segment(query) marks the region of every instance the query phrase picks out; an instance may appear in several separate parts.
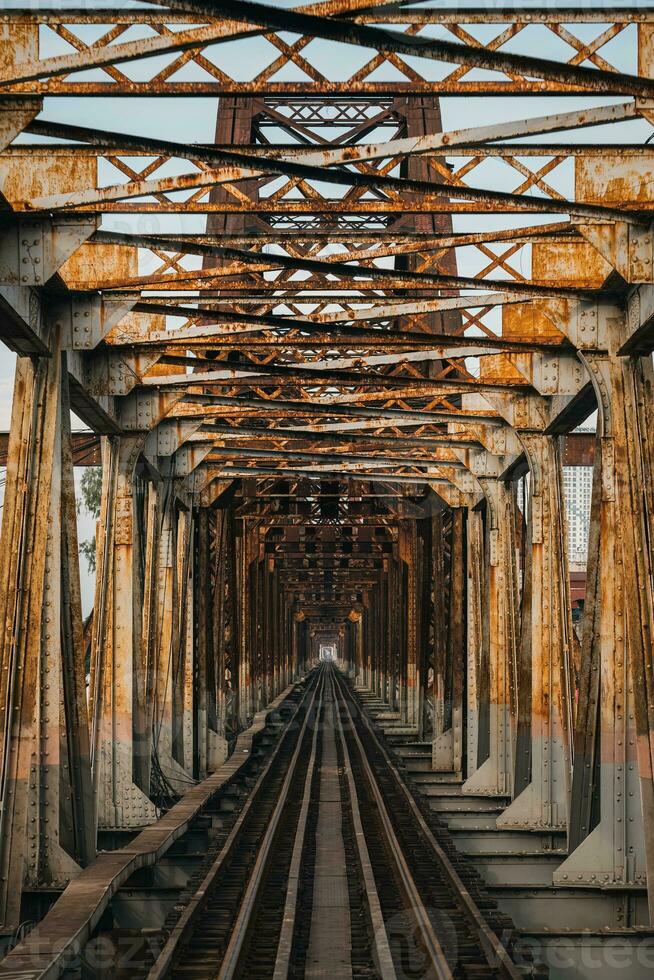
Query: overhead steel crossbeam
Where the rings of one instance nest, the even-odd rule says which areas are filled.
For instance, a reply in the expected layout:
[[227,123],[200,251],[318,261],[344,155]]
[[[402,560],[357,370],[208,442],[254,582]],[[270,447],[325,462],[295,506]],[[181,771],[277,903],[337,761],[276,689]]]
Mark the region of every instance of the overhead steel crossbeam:
[[[423,181],[335,167],[335,165],[357,162],[358,152],[347,149],[331,156],[328,151],[316,155],[306,154],[306,163],[299,157],[277,161],[233,152],[206,149],[194,151],[200,162],[207,163],[212,159],[231,165],[216,171],[207,170],[186,176],[129,182],[93,191],[38,197],[14,203],[17,210],[40,211],[93,209],[101,211],[112,208],[112,202],[149,195],[250,180],[264,170],[271,174],[282,173],[302,179],[316,179],[343,186],[385,190],[387,199],[394,191],[406,195],[421,194],[426,198],[410,205],[409,201],[379,200],[370,205],[380,211],[394,204],[397,211],[405,209],[440,210],[444,205],[439,196],[452,190],[452,182],[432,179]],[[602,220],[632,220],[621,210],[566,200],[559,197],[538,199],[522,194],[506,193],[468,186],[459,181],[454,183],[457,198],[465,201],[485,203],[496,210],[543,211],[564,211],[575,217]],[[546,130],[581,127],[631,118],[635,115],[631,104],[589,114],[580,113],[564,114],[544,124]],[[36,122],[28,128],[37,135],[53,135],[71,139],[124,143],[129,141],[113,133],[106,134],[78,127]],[[420,145],[410,139],[386,144],[362,153],[364,160],[420,151]],[[169,156],[190,157],[188,149],[161,141],[144,142],[133,138],[132,143],[140,149]],[[476,138],[501,138],[502,126],[496,134],[480,131]],[[270,202],[264,197],[257,202],[259,211]],[[287,201],[287,209],[292,212],[299,204]],[[365,208],[365,202],[358,201],[359,210]],[[522,128],[513,125],[511,131]],[[311,159],[323,165],[317,167]],[[141,203],[140,209],[150,209]],[[273,199],[272,208],[279,202]]]
[[[111,84],[122,93],[133,95],[141,91],[172,94],[297,92],[322,94],[407,91],[439,94],[460,92],[537,93],[544,90],[564,94],[589,91],[648,95],[647,80],[624,74],[611,63],[611,54],[603,49],[634,20],[646,28],[653,17],[648,9],[634,13],[607,9],[600,23],[596,11],[562,10],[549,12],[511,10],[514,22],[508,29],[500,11],[458,10],[400,10],[397,3],[375,5],[374,13],[358,13],[352,2],[316,4],[292,10],[234,0],[230,5],[205,1],[178,3],[157,22],[151,17],[145,19],[153,34],[136,41],[119,40],[132,24],[145,20],[137,11],[9,12],[15,24],[34,30],[33,50],[18,74],[5,73],[3,81],[9,91],[95,94]],[[262,32],[278,56],[250,81],[236,80],[223,70],[210,48],[227,40],[244,39]],[[319,37],[379,51],[380,55],[344,81],[336,81],[323,69],[313,67],[303,51],[310,37]],[[530,52],[530,33],[536,25],[543,25],[572,49],[567,64],[501,49],[516,36]],[[117,67],[155,55],[176,55],[146,83],[132,81],[130,75]],[[39,56],[36,29],[43,24],[67,41],[73,53],[53,57]],[[455,65],[439,82],[428,81],[406,55]],[[464,28],[482,22],[503,24],[506,29],[483,44]],[[104,36],[91,45],[75,31],[75,26],[92,23],[112,24]],[[285,63],[294,63],[308,75],[309,82],[275,82],[276,74]],[[208,81],[178,81],[174,75],[191,60],[202,67]],[[107,82],[75,81],[74,72],[94,67],[107,71]],[[509,79],[474,81],[466,77],[475,66],[507,74]],[[367,80],[380,63],[396,68],[393,81]],[[574,33],[574,24],[587,22],[598,24],[596,37],[591,41]],[[431,24],[443,25],[453,41],[433,38],[426,29]],[[299,39],[288,45],[276,32],[286,30],[298,33]],[[579,67],[587,60],[594,68]]]

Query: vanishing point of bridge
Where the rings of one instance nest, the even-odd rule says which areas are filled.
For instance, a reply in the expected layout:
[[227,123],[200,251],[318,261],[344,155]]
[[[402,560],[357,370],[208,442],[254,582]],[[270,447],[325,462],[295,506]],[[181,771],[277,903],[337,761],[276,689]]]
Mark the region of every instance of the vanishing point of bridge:
[[[451,5],[329,0],[301,5],[205,0],[73,6],[0,1],[0,333],[3,371],[16,360],[10,429],[1,448],[5,473],[0,546],[0,978],[219,977],[442,978],[644,978],[654,969],[654,7]],[[102,467],[93,600],[78,540],[79,467]],[[592,466],[585,572],[570,562],[567,467]]]

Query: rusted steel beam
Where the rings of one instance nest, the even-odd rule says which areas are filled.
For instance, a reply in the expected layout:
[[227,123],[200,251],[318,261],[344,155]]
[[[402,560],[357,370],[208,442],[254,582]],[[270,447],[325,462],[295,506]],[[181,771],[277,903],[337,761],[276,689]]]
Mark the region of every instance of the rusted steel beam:
[[[415,284],[453,289],[473,289],[488,288],[489,280],[473,276],[460,276],[449,274],[415,272],[411,270],[402,270],[391,276],[387,270],[374,267],[358,267],[333,261],[329,262],[318,259],[281,255],[265,261],[260,254],[238,249],[224,248],[222,252],[222,258],[243,263],[244,267],[253,267],[255,273],[260,266],[266,271],[284,268],[320,273],[358,282],[361,289],[365,280]],[[528,282],[503,281],[501,283],[502,291],[527,299],[539,297],[576,297],[584,293],[591,295],[599,291],[565,286],[551,286]],[[171,282],[170,288],[174,288],[174,277],[167,277]],[[496,289],[497,282],[491,281]],[[144,311],[139,305],[136,310]],[[160,309],[155,312],[169,312]],[[247,322],[245,314],[242,319]]]
[[[84,431],[72,431],[71,436],[72,462],[75,467],[101,466],[100,437],[88,429]],[[0,432],[0,466],[7,466],[9,437],[9,432]]]
[[[135,82],[125,79],[117,83],[94,81],[51,80],[18,84],[0,89],[0,93],[10,98],[105,97],[166,97],[187,98],[210,97],[259,97],[296,95],[300,97],[342,97],[357,94],[363,97],[387,97],[398,94],[437,98],[447,96],[488,96],[503,97],[528,96],[577,97],[590,94],[586,86],[533,80],[499,82],[463,81],[358,81],[332,81],[327,79],[308,82],[241,81],[227,78],[215,81],[189,82]],[[625,94],[625,89],[615,74],[613,84],[605,86],[604,95],[617,97]]]
[[[482,231],[470,233],[394,233],[389,230],[376,233],[347,231],[348,241],[374,245],[373,250],[351,249],[346,252],[317,256],[315,247],[311,254],[328,262],[372,259],[410,253],[422,253],[460,246],[507,241],[522,243],[537,241],[557,242],[579,237],[574,223],[567,221],[500,230]],[[199,255],[220,257],[220,248],[250,245],[255,247],[273,244],[299,246],[298,236],[276,235],[272,229],[262,229],[258,235],[169,235],[162,234],[152,235],[135,233],[129,236],[99,230],[92,239],[99,243],[119,244]],[[333,236],[317,231],[309,235],[311,243],[333,242]]]
[[[478,341],[473,337],[438,334],[437,339],[444,343],[435,346],[435,338],[426,333],[420,334],[416,331],[373,332],[360,329],[344,329],[337,324],[333,326],[328,318],[309,322],[317,325],[327,323],[332,331],[325,336],[324,330],[302,329],[310,338],[298,336],[293,338],[282,332],[285,318],[281,317],[279,326],[266,328],[274,336],[273,345],[279,356],[290,355],[294,348],[303,348],[310,354],[306,366],[317,371],[389,364],[396,366],[435,358],[491,355],[500,352],[571,352],[571,347],[554,339],[550,342],[506,339],[500,336],[485,336]],[[201,331],[190,328],[187,336],[182,336],[182,344],[171,344],[161,356],[161,363],[182,365],[195,368],[212,367],[216,373],[222,365],[201,355],[203,347],[210,346],[212,351],[232,347],[239,335],[247,332],[250,344],[251,330],[215,332],[210,328]],[[378,348],[378,353],[359,354],[338,358],[319,358],[320,352],[316,350],[316,333],[321,335],[320,345],[330,346],[341,334],[349,338],[348,348],[363,347]],[[276,370],[277,362],[265,366],[244,363],[232,371],[264,372]],[[141,344],[108,339],[109,346],[137,350]],[[182,345],[198,352],[197,356],[189,356],[177,352]],[[425,309],[414,309],[415,314],[429,312],[428,303]],[[396,316],[412,311],[398,308]],[[434,305],[435,310],[458,308]],[[299,363],[292,362],[286,367],[300,367]]]
[[[420,213],[437,214],[517,214],[564,215],[598,221],[625,221],[631,224],[642,224],[654,208],[652,201],[626,202],[620,209],[598,205],[577,203],[559,199],[531,197],[471,188],[456,189],[446,184],[431,187],[437,197],[413,200],[409,198],[393,201],[384,199],[376,201],[359,200],[352,204],[336,199],[324,198],[317,202],[294,199],[282,203],[263,199],[259,201],[220,202],[204,201],[178,202],[165,198],[155,203],[147,202],[139,203],[103,201],[87,206],[76,207],[73,212],[80,215],[99,214],[265,214],[277,219],[308,215],[341,215],[352,217],[376,215],[383,216]],[[39,208],[18,207],[19,212],[45,214],[52,210],[46,200]],[[458,200],[448,201],[443,198],[449,193]],[[337,230],[346,231],[343,226],[334,226]]]
[[[336,384],[354,383],[368,387],[391,388],[390,392],[379,391],[378,398],[441,395],[476,391],[481,393],[509,389],[513,392],[528,391],[531,386],[525,381],[521,382],[513,379],[490,381],[479,380],[471,376],[467,378],[434,378],[411,375],[372,373],[366,376],[354,371],[343,371],[310,367],[281,366],[273,364],[268,367],[246,366],[246,370],[230,369],[193,372],[193,387],[204,386],[203,391],[210,391],[212,386],[251,387],[255,384],[260,387],[287,387],[309,382],[312,386],[329,388]],[[142,378],[140,384],[148,387],[165,388],[173,386],[189,387],[189,374],[183,373],[174,375],[156,376]],[[376,398],[374,390],[367,393],[367,398]],[[401,354],[397,359],[397,365],[402,366]]]
[[[528,385],[516,386],[505,384],[448,383],[441,379],[440,383],[421,377],[415,379],[394,375],[372,374],[368,376],[353,375],[349,380],[351,384],[356,385],[355,398],[365,401],[373,401],[383,399],[444,398],[473,391],[496,391],[510,387],[512,391],[529,391]],[[338,373],[292,372],[288,374],[256,371],[254,376],[246,376],[204,379],[203,374],[198,374],[196,389],[201,388],[201,392],[223,394],[234,396],[243,391],[255,389],[296,390],[308,382],[317,393],[320,389],[330,391],[335,385],[348,383],[348,376]],[[146,387],[162,389],[169,386],[156,379],[143,378],[142,383]],[[184,387],[187,382],[180,381],[178,376],[170,381]]]
[[[223,41],[255,36],[261,32],[248,30],[247,22],[228,21],[222,15],[217,18],[209,18],[210,22],[201,28],[191,27],[181,31],[168,33],[161,32],[154,37],[104,46],[100,44],[80,46],[76,53],[29,61],[19,61],[14,69],[0,76],[0,81],[11,85],[19,81],[30,81],[45,77],[55,78],[85,68],[96,68],[125,63],[158,54],[177,51],[183,52]],[[368,0],[347,0],[343,3],[335,0],[329,6],[316,4],[299,8],[309,16],[315,13],[347,14],[354,10],[369,6]],[[377,5],[381,7],[396,0],[377,0]]]
[[[520,120],[461,129],[444,133],[428,133],[418,137],[400,138],[380,143],[363,143],[348,147],[307,149],[298,160],[297,153],[283,161],[287,168],[314,167],[322,168],[340,164],[378,160],[397,155],[428,153],[435,149],[447,147],[453,153],[459,144],[466,146],[482,145],[491,141],[581,129],[638,118],[644,110],[634,101],[615,105],[553,114]],[[121,148],[203,162],[215,167],[222,164],[262,169],[262,157],[250,157],[242,150],[222,150],[215,147],[184,144],[177,142],[131,136],[126,134],[38,119],[25,126],[25,132],[48,137],[87,142],[110,149]],[[310,171],[294,169],[294,174],[310,176]],[[269,166],[279,166],[281,161],[271,158]]]
[[[564,298],[601,296],[596,277],[587,278],[580,268],[575,284],[553,285],[547,280],[529,281],[488,279],[432,273],[403,272],[397,275],[385,270],[372,267],[347,267],[347,272],[341,272],[331,264],[325,264],[325,280],[319,273],[316,284],[320,293],[351,291],[349,301],[370,302],[362,295],[351,295],[355,291],[361,294],[370,289],[382,289],[406,300],[417,298],[438,298],[443,290],[469,289],[478,291],[485,288],[495,292],[501,283],[503,294],[512,292],[513,302],[538,298]],[[284,285],[258,277],[264,264],[253,259],[252,266],[240,280],[221,275],[220,269],[199,275],[195,271],[140,279],[113,280],[105,284],[117,297],[133,295],[140,286],[144,294],[136,300],[141,304],[153,298],[147,295],[156,290],[158,301],[163,305],[171,300],[165,293],[196,292],[202,289],[207,297],[219,291],[224,297],[232,295],[237,303],[242,293],[248,297],[279,298],[278,306],[288,298],[305,304],[312,298],[307,294],[313,284],[307,280],[300,287],[297,281]],[[449,303],[449,308],[484,307],[486,302],[474,299],[470,302]],[[625,288],[617,285],[603,294],[608,299],[617,299]],[[85,285],[84,292],[96,294],[103,284],[93,281]],[[303,269],[308,263],[298,259],[292,268]],[[280,269],[283,262],[277,261],[269,264]],[[181,315],[170,308],[165,312],[171,315]],[[176,302],[191,302],[177,297]],[[136,312],[149,312],[142,307]],[[440,308],[447,308],[448,304],[442,303]],[[245,313],[240,318],[245,322]],[[497,305],[491,298],[491,305]]]
[[[627,94],[646,97],[654,92],[654,85],[649,79],[617,73],[600,69],[591,70],[572,65],[562,65],[548,59],[479,48],[420,36],[410,36],[337,20],[251,2],[251,0],[222,0],[219,13],[260,26],[291,31],[346,43],[353,43],[380,51],[390,51],[452,63],[504,72],[508,74],[523,73],[549,81],[576,84],[590,91],[602,92],[618,83]],[[176,0],[176,8],[195,14],[217,13],[214,0]]]
[[383,470],[356,469],[346,468],[338,470],[321,467],[306,467],[289,465],[279,466],[259,466],[241,467],[223,465],[215,469],[215,479],[244,479],[251,478],[260,479],[266,476],[276,475],[284,476],[301,474],[320,477],[324,479],[347,479],[371,481],[375,483],[420,485],[449,484],[450,481],[440,474],[434,475],[429,474],[421,475],[413,473],[408,474]]
[[[490,157],[511,159],[517,156],[529,158],[550,155],[563,158],[578,157],[599,158],[613,156],[617,149],[623,159],[651,160],[654,155],[653,144],[590,142],[581,144],[555,143],[513,143],[506,141],[500,144],[474,142],[470,143],[457,142],[455,146],[444,145],[421,151],[421,155],[427,160],[439,160],[445,157],[466,159],[480,157]],[[109,152],[106,146],[85,142],[81,145],[53,142],[48,144],[48,155],[57,158],[65,159],[104,158]],[[271,143],[264,146],[257,144],[242,144],[242,153],[254,159],[292,159],[306,155],[306,147]],[[28,130],[22,134],[21,142],[5,147],[2,152],[5,160],[20,160],[43,151],[43,143],[30,141]],[[111,156],[150,157],[146,149],[116,144],[111,149]],[[214,143],[210,147],[221,153],[235,153],[234,144]],[[429,233],[409,232],[401,232],[402,239],[413,240],[430,237]],[[360,231],[352,230],[352,240],[358,240],[358,236],[374,235],[372,231]],[[176,236],[193,240],[211,236],[195,235]],[[189,147],[207,148],[206,144],[189,143]],[[253,235],[243,235],[243,241],[251,241]],[[311,239],[320,239],[320,232],[316,232]]]
[[75,210],[75,214],[86,216],[98,214],[145,215],[154,214],[241,215],[266,215],[276,228],[295,227],[299,235],[306,235],[308,225],[299,219],[333,217],[333,221],[325,220],[324,225],[332,231],[332,238],[347,237],[348,222],[361,222],[363,218],[369,221],[375,216],[380,222],[389,221],[391,216],[421,214],[496,215],[528,215],[559,216],[568,214],[592,221],[622,221],[636,225],[649,223],[649,216],[654,210],[654,203],[650,201],[626,202],[620,210],[599,205],[571,204],[554,199],[525,197],[511,203],[509,195],[469,192],[455,195],[452,189],[452,196],[478,198],[474,201],[456,200],[449,202],[441,199],[423,200],[402,199],[396,202],[387,200],[374,201],[360,200],[353,204],[344,203],[336,198],[324,198],[315,203],[296,199],[281,204],[275,201],[251,202],[247,200],[236,202],[193,201],[185,203],[164,199],[160,202],[129,203],[115,202],[96,204],[92,209],[82,208]]
[[236,417],[240,410],[259,409],[265,412],[277,409],[289,416],[318,415],[326,417],[347,416],[394,420],[413,419],[413,424],[450,421],[474,421],[488,425],[502,427],[504,423],[500,416],[490,412],[474,412],[433,409],[432,411],[417,411],[410,408],[405,411],[373,406],[364,408],[356,405],[346,405],[328,401],[279,399],[269,400],[261,398],[231,398],[218,395],[188,393],[183,399],[184,403],[228,408],[232,417]]
[[[13,200],[12,205],[17,212],[48,213],[66,210],[78,213],[116,211],[133,212],[174,209],[174,203],[165,198],[154,205],[125,203],[134,198],[236,183],[259,176],[259,172],[265,165],[267,173],[303,177],[343,186],[422,196],[415,200],[382,200],[369,204],[374,213],[403,212],[419,209],[431,213],[441,213],[446,204],[442,199],[448,195],[457,197],[457,204],[449,202],[452,209],[459,208],[458,201],[467,202],[467,210],[475,206],[498,211],[518,211],[522,213],[566,213],[575,218],[611,221],[635,221],[631,212],[639,209],[648,210],[639,202],[627,202],[620,208],[569,200],[562,197],[532,197],[527,194],[505,192],[431,179],[427,181],[342,170],[331,167],[323,169],[310,164],[256,158],[249,167],[237,165],[223,166],[220,170],[198,172],[185,175],[137,180],[85,191],[35,197],[27,200]],[[266,211],[266,204],[279,211],[279,201],[268,202],[261,198],[256,202],[208,202],[205,206],[215,213],[244,213],[249,209]],[[334,211],[367,210],[365,201],[351,205],[339,202]],[[301,202],[284,201],[285,211],[295,213]],[[313,209],[318,213],[321,208],[312,201]],[[325,198],[321,210],[330,202]]]
[[[411,9],[398,5],[399,9],[380,9],[378,4],[368,3],[375,12],[354,14],[355,21],[375,23],[428,24],[506,24],[508,12],[520,23],[549,24],[592,24],[623,23],[627,18],[630,23],[654,23],[654,9],[646,6],[628,8],[619,6],[598,8],[561,6],[548,10],[531,7],[512,6],[508,9],[497,8],[481,9],[477,7],[440,7],[432,9]],[[72,7],[60,10],[41,10],[26,8],[8,8],[3,11],[1,21],[8,24],[67,24],[74,25],[97,24],[151,24],[152,10],[119,8],[108,4],[97,8]],[[165,11],[165,24],[188,24],[190,19],[187,12],[175,8]],[[312,5],[319,11],[321,4]]]
[[286,426],[278,426],[262,428],[240,424],[231,424],[226,421],[216,421],[200,426],[199,432],[218,433],[223,437],[232,436],[238,438],[249,435],[261,437],[309,441],[313,443],[330,443],[335,442],[340,445],[363,444],[373,447],[386,447],[391,448],[401,446],[412,448],[437,449],[442,446],[455,445],[459,448],[477,445],[476,441],[465,438],[444,434],[439,437],[430,435],[424,436],[411,435],[404,433],[393,436],[360,435],[355,432],[344,434],[313,431],[309,432],[300,428],[290,428]]
[[[368,401],[422,399],[442,399],[460,395],[477,393],[482,394],[510,390],[512,394],[526,394],[531,390],[528,384],[490,383],[433,381],[427,378],[415,379],[381,375],[360,379],[357,375],[349,379],[349,384],[355,384],[359,390],[351,396],[340,396],[345,401]],[[200,374],[195,386],[205,393],[224,393],[235,398],[240,396],[241,390],[256,390],[295,391],[308,383],[312,388],[330,391],[337,384],[348,384],[348,378],[335,374],[318,375],[314,372],[278,376],[273,372],[267,375],[258,371],[254,377],[203,381]],[[143,386],[153,388],[161,390],[170,386],[161,383],[160,379],[147,379],[142,379]],[[178,381],[178,385],[185,386],[188,382]]]
[[212,449],[207,459],[210,463],[222,458],[253,459],[276,458],[306,462],[322,462],[335,464],[341,460],[346,465],[359,462],[364,466],[379,466],[443,467],[447,469],[465,469],[465,465],[457,459],[433,456],[421,457],[413,453],[408,456],[358,453],[353,455],[346,452],[335,453],[327,451],[315,451],[311,452],[293,447],[288,449],[278,448],[262,448],[260,440],[256,447],[251,440],[246,446],[227,446],[212,444]]
[[[654,95],[654,83],[650,79],[601,68],[590,69],[571,64],[565,64],[538,57],[488,49],[372,27],[365,25],[242,0],[223,0],[219,9],[209,0],[176,0],[176,8],[197,16],[216,15],[232,18],[239,25],[243,23],[353,44],[383,52],[391,52],[513,74],[525,74],[565,86],[575,85],[589,92],[612,93],[617,90],[642,98]],[[89,49],[73,55],[65,55],[26,64],[16,75],[6,74],[0,78],[8,88],[17,81],[30,81],[67,74],[77,69],[117,64],[163,51],[186,50],[208,41],[214,43],[235,33],[231,23],[222,21],[209,27],[109,46],[112,51]]]
[[[417,251],[461,246],[473,244],[507,241],[526,241],[556,239],[560,236],[562,240],[578,235],[575,225],[567,221],[502,230],[438,235],[427,232],[419,233],[396,229],[361,230],[349,228],[344,234],[350,244],[374,246],[375,251],[382,248]],[[299,246],[303,241],[302,236],[269,228],[254,234],[225,233],[219,236],[207,234],[189,235],[143,235],[135,232],[132,241],[135,246],[150,249],[156,248],[186,254],[215,255],[215,247],[260,247],[271,244]],[[326,244],[334,241],[333,234],[320,228],[308,230],[303,238],[323,250]],[[372,248],[367,252],[362,252],[361,257],[374,257]],[[103,231],[94,236],[94,241],[103,241]]]
[[596,440],[596,436],[594,432],[583,433],[577,432],[572,432],[563,437],[562,462],[564,466],[593,466],[595,456]]
[[[441,334],[435,336],[415,330],[375,330],[368,327],[356,327],[354,323],[364,321],[386,325],[396,316],[418,315],[455,309],[489,309],[512,301],[521,302],[523,297],[489,293],[489,303],[478,300],[470,302],[426,301],[402,304],[395,309],[384,306],[334,316],[317,314],[299,318],[285,315],[273,316],[244,313],[238,308],[233,311],[213,310],[206,307],[194,308],[161,303],[136,302],[136,312],[188,317],[190,323],[186,326],[166,331],[153,330],[142,339],[114,330],[105,340],[109,347],[136,350],[154,348],[178,358],[168,363],[184,363],[179,359],[186,356],[179,351],[234,344],[241,335],[261,332],[276,333],[277,349],[281,351],[289,341],[315,350],[314,334],[335,338],[341,335],[349,337],[352,345],[378,346],[383,350],[387,342],[392,348],[401,345],[406,348],[404,361],[419,360],[432,352],[439,352],[442,357],[457,353],[461,356],[502,351],[570,351],[570,345],[555,338],[531,341],[503,337],[489,332],[482,337]],[[345,369],[352,366],[352,359],[342,359],[331,367]],[[200,357],[198,363],[189,365],[200,368],[211,363]],[[245,364],[234,370],[253,371],[258,367]],[[327,366],[328,362],[315,361],[316,370]],[[288,337],[286,331],[296,331],[296,338]],[[276,297],[276,306],[287,297]],[[223,366],[214,362],[212,366],[216,371]],[[217,322],[202,325],[205,320]],[[303,341],[298,334],[305,334]]]

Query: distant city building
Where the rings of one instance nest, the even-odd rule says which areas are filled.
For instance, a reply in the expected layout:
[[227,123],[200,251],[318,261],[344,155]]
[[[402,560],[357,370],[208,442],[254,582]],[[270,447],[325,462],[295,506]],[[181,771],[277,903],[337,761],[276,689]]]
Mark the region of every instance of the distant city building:
[[592,490],[592,479],[593,469],[589,466],[564,466],[563,471],[564,487],[568,533],[568,553],[570,566],[586,566],[587,558]]

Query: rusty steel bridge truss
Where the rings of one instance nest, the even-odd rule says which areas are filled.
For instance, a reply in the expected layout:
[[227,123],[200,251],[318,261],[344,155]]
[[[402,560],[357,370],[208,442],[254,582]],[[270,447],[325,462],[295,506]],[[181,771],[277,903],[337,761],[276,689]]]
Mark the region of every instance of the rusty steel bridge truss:
[[[654,9],[461,8],[328,0],[290,9],[245,0],[177,0],[147,8],[0,9],[0,338],[17,356],[0,546],[1,712],[0,916],[7,936],[93,861],[100,842],[153,821],[225,759],[234,736],[331,642],[359,684],[373,691],[416,737],[432,743],[434,770],[462,775],[464,792],[503,800],[498,829],[551,836],[562,852],[551,882],[614,896],[606,925],[647,923],[647,879],[654,883]],[[597,412],[583,629],[572,624],[562,464],[565,436]],[[94,603],[91,619],[82,621],[71,410],[103,444]],[[153,132],[153,119],[208,111],[215,142],[136,133],[104,100],[143,98],[142,132]]]

